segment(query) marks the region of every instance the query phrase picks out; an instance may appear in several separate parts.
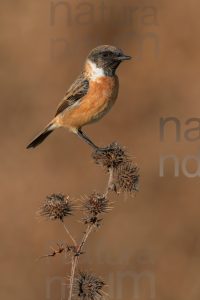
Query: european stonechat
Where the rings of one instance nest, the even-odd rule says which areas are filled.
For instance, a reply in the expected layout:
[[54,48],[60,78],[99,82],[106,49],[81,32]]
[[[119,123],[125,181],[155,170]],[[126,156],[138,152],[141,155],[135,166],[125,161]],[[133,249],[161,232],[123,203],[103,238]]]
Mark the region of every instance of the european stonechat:
[[118,78],[116,74],[116,70],[122,61],[131,59],[131,57],[123,53],[123,51],[113,46],[103,45],[95,48],[90,52],[86,60],[83,71],[71,86],[65,95],[58,107],[54,118],[45,128],[26,148],[34,148],[44,141],[49,135],[53,131],[58,128],[63,127],[68,129],[72,132],[76,134],[91,146],[96,149],[100,149],[82,132],[82,127],[97,121],[103,117],[111,108],[115,102],[118,94],[119,86]]

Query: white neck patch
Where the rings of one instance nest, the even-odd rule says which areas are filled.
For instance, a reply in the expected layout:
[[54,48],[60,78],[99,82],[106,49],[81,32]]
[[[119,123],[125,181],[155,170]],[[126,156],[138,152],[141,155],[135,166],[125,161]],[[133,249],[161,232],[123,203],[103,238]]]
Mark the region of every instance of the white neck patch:
[[89,60],[88,59],[88,63],[90,67],[91,68],[90,73],[91,80],[95,80],[101,77],[105,76],[105,74],[103,68],[98,68],[95,63]]

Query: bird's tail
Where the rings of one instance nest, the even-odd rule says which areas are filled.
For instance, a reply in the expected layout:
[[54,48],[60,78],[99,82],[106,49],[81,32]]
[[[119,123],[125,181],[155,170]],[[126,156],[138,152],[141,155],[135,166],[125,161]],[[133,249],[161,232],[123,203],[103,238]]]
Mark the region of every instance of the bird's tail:
[[30,148],[34,148],[36,147],[44,141],[53,131],[56,127],[55,124],[51,123],[47,125],[44,130],[37,135],[26,148],[28,149]]

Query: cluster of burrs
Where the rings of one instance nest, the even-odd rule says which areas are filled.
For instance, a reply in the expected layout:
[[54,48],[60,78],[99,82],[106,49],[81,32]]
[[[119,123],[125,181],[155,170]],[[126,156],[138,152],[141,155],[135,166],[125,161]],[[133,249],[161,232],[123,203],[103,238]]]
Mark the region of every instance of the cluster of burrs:
[[106,171],[110,173],[109,190],[114,191],[119,194],[123,192],[127,192],[134,195],[134,192],[138,191],[139,177],[139,170],[136,164],[135,164],[127,153],[125,149],[116,143],[113,143],[104,150],[98,150],[98,149],[93,152],[92,156],[96,164],[101,165]]
[[[62,194],[54,194],[47,196],[40,208],[38,214],[51,220],[58,220],[63,224],[71,244],[60,245],[46,256],[54,256],[64,252],[70,255],[71,259],[71,267],[68,300],[74,299],[91,300],[101,300],[104,294],[103,288],[105,284],[102,279],[86,271],[77,271],[78,262],[80,257],[83,253],[83,249],[88,238],[92,231],[100,226],[105,214],[109,212],[111,209],[109,197],[111,192],[115,192],[118,194],[125,192],[133,195],[138,189],[139,173],[138,168],[131,160],[124,148],[113,142],[110,146],[102,150],[96,150],[92,153],[92,157],[95,163],[103,167],[109,175],[109,177],[105,192],[103,193],[94,192],[89,195],[82,198],[79,205],[75,206],[74,201],[70,201],[70,197]],[[74,215],[77,209],[82,212],[82,222],[85,227],[81,238],[79,242],[77,242],[65,224],[64,219]]]

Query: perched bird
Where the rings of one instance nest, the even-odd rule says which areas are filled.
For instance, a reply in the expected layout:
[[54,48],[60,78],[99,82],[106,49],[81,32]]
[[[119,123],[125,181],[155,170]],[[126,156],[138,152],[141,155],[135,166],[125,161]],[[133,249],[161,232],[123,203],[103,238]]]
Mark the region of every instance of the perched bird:
[[53,131],[58,128],[63,127],[68,129],[72,132],[76,134],[91,146],[96,149],[100,149],[90,140],[82,130],[82,127],[86,125],[97,121],[103,117],[111,108],[115,102],[118,94],[119,84],[118,78],[115,73],[121,62],[127,60],[131,59],[131,57],[124,54],[123,51],[113,46],[103,45],[95,48],[90,52],[86,60],[83,71],[71,86],[65,95],[58,107],[55,116],[52,120],[34,139],[26,148],[34,148],[44,141],[49,135]]

